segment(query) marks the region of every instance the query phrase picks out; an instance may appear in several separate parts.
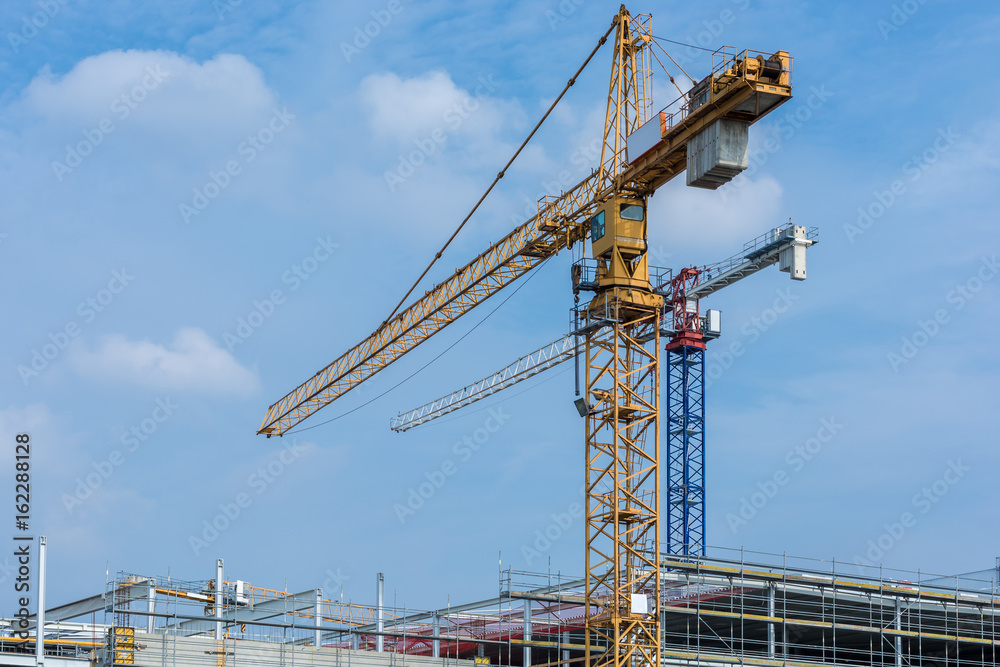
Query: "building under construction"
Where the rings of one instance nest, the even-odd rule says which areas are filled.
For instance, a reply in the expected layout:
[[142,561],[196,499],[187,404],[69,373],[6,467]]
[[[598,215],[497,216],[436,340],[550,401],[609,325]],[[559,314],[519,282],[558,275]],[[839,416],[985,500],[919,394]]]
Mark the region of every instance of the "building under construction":
[[[223,579],[221,560],[215,579],[187,581],[153,576],[120,573],[97,595],[46,611],[43,654],[48,667],[75,667],[84,663],[149,667],[285,667],[298,664],[331,667],[501,665],[581,664],[585,659],[586,621],[584,580],[549,574],[507,570],[500,574],[499,597],[425,611],[387,606],[382,595],[382,575],[378,575],[374,605],[349,604],[328,599],[322,589],[291,593]],[[974,667],[999,664],[1000,560],[995,569],[950,578],[895,571],[869,571],[852,564],[716,550],[716,557],[661,557],[662,594],[659,603],[662,665],[846,665]],[[11,633],[14,620],[8,620],[0,648],[0,664],[21,667],[36,663],[33,625],[26,640]]]
[[[649,197],[685,171],[687,186],[715,190],[748,169],[750,127],[792,98],[792,55],[780,49],[763,52],[724,46],[712,54],[712,70],[698,81],[687,74],[653,34],[650,14],[631,14],[623,5],[581,66],[444,246],[376,330],[270,406],[257,432],[269,438],[285,434],[557,254],[579,248],[570,269],[573,305],[568,336],[521,359],[493,376],[403,415],[393,426],[400,431],[465,405],[563,361],[574,360],[585,464],[584,571],[579,579],[512,571],[501,574],[496,598],[423,611],[385,606],[380,574],[374,604],[367,606],[331,601],[320,588],[292,594],[224,576],[221,560],[212,579],[192,581],[122,573],[91,597],[40,613],[41,619],[10,619],[0,642],[1,665],[65,667],[82,663],[147,667],[250,667],[492,664],[601,667],[659,667],[663,665],[758,665],[983,666],[997,663],[998,570],[953,577],[867,570],[858,565],[705,549],[705,349],[721,332],[719,311],[703,310],[699,301],[771,265],[795,280],[806,280],[806,250],[818,240],[814,229],[790,223],[768,230],[727,261],[673,271],[649,266]],[[533,215],[428,291],[421,283],[605,42],[613,49],[601,154],[590,176],[558,195],[544,195]],[[681,93],[675,101],[653,107],[653,61]],[[683,72],[691,87],[681,88],[666,62]]]

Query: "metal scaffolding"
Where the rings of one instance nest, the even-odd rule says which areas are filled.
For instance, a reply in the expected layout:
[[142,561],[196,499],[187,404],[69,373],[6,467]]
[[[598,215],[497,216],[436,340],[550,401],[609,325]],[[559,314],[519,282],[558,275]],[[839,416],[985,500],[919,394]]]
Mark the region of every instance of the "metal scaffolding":
[[[498,597],[426,611],[381,605],[358,605],[324,599],[321,588],[295,593],[225,581],[217,588],[214,580],[185,581],[120,573],[103,593],[45,611],[46,667],[92,664],[143,667],[284,667],[299,663],[322,667],[393,667],[402,656],[413,667],[472,667],[474,661],[496,665],[539,665],[584,664],[587,641],[586,593],[583,578],[508,569],[501,572]],[[764,554],[711,548],[709,557],[662,554],[660,561],[661,593],[658,607],[663,665],[718,665],[743,664],[799,667],[835,665],[984,667],[996,665],[1000,646],[1000,571],[993,569],[950,577]],[[9,619],[0,621],[0,665],[34,665],[34,626],[28,639],[13,636]],[[592,652],[607,645],[596,634],[589,639]]]

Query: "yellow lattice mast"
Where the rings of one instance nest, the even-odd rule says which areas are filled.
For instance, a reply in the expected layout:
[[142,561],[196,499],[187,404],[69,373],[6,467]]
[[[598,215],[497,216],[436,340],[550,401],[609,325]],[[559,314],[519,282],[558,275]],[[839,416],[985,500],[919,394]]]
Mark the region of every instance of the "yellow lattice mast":
[[626,138],[644,124],[649,116],[647,48],[651,40],[649,16],[631,17],[623,6],[618,14],[612,74],[607,107],[600,181],[608,186],[596,213],[589,221],[592,255],[596,263],[594,296],[584,312],[581,331],[585,333],[586,423],[586,664],[629,667],[660,664],[660,632],[657,608],[660,597],[659,550],[659,333],[663,298],[651,291],[647,255],[646,195],[620,179],[627,161]]

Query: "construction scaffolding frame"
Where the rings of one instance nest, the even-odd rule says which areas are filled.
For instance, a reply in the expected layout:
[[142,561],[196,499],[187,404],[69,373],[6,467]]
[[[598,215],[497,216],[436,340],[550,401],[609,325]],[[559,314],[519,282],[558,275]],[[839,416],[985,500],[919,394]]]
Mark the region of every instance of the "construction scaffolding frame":
[[[295,594],[225,581],[217,591],[214,580],[184,581],[119,573],[101,594],[46,611],[45,646],[48,667],[88,663],[140,667],[293,667],[296,663],[318,667],[472,667],[476,664],[548,666],[586,662],[586,581],[558,573],[521,571],[510,568],[499,572],[499,593],[495,598],[422,611],[389,605],[379,607],[326,600],[319,588]],[[711,548],[708,556],[660,556],[661,596],[658,606],[662,665],[771,665],[785,667],[860,665],[884,667],[981,667],[997,665],[1000,646],[1000,569],[949,576],[891,570],[859,562],[849,563]],[[13,636],[11,619],[0,620],[0,665],[34,664],[34,640]],[[592,648],[600,646],[597,636],[590,637]]]

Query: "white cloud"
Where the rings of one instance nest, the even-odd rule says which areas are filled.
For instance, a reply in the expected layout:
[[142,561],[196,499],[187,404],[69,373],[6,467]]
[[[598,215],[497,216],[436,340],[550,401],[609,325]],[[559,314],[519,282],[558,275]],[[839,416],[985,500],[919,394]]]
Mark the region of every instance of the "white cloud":
[[408,79],[402,79],[394,73],[379,73],[370,75],[361,81],[359,89],[362,101],[371,112],[370,123],[378,136],[388,136],[404,141],[430,131],[443,123],[447,110],[466,101],[469,97],[467,92],[458,88],[445,71],[433,71]]
[[149,387],[177,390],[189,390],[228,394],[246,395],[259,389],[259,381],[255,374],[241,365],[225,350],[221,348],[200,328],[184,328],[179,331],[169,346],[159,345],[146,340],[133,342],[120,335],[106,336],[96,351],[92,352],[81,345],[75,345],[71,351],[70,359],[78,372],[85,376],[127,382]]
[[[940,126],[934,134],[927,134],[927,146],[905,164],[910,168],[902,174],[905,184],[918,196],[920,208],[935,200],[945,207],[953,206],[956,191],[966,191],[967,200],[980,195],[984,201],[990,202],[997,175],[1000,171],[1000,121],[988,119],[971,128],[946,126]],[[919,167],[923,172],[915,178],[914,167]]]
[[52,415],[47,405],[40,403],[36,403],[23,408],[8,407],[0,412],[0,434],[12,441],[15,433],[30,432],[40,428],[45,428],[49,426],[52,420]]
[[[426,243],[428,230],[453,229],[480,195],[489,179],[501,168],[517,146],[506,140],[523,130],[525,115],[518,101],[502,98],[504,82],[491,76],[483,76],[470,82],[467,89],[457,85],[446,71],[436,70],[405,79],[394,73],[378,73],[367,76],[359,83],[358,100],[372,133],[379,141],[376,147],[364,144],[372,160],[372,172],[347,174],[346,179],[361,181],[349,187],[353,192],[370,191],[377,197],[388,192],[387,206],[396,207],[404,214],[397,217],[403,233],[415,234]],[[494,195],[477,215],[476,230],[490,229],[491,234],[506,233],[512,227],[503,213],[498,229],[495,218],[487,219],[488,212],[501,195]],[[544,160],[540,146],[528,146],[517,163],[518,174],[523,174],[526,166]],[[386,219],[395,217],[383,212]]]
[[380,134],[405,139],[414,131],[423,131],[440,122],[446,109],[461,98],[461,92],[445,71],[428,72],[416,78],[404,80],[394,73],[381,73],[369,75],[361,81],[360,92],[362,100],[372,113],[370,120],[373,129]]
[[520,109],[516,103],[503,101],[494,95],[503,84],[491,77],[482,77],[468,90],[458,87],[447,72],[439,70],[404,79],[393,73],[378,73],[367,76],[360,82],[359,91],[362,103],[370,112],[370,123],[377,136],[392,138],[402,143],[408,143],[415,139],[425,139],[437,128],[446,134],[461,133],[468,138],[490,139],[502,128],[520,120]]
[[[674,248],[702,250],[710,248],[725,255],[729,250],[737,251],[743,242],[787,221],[788,217],[782,207],[782,186],[771,176],[762,176],[755,180],[745,177],[741,177],[714,191],[685,186],[685,174],[682,174],[650,200],[650,239],[662,239]],[[721,254],[717,259],[725,259]]]
[[58,443],[59,447],[43,446],[30,447],[30,454],[32,465],[42,467],[53,466],[61,470],[70,468],[83,462],[80,446],[83,438],[73,430],[65,416],[54,414],[47,403],[33,403],[23,407],[12,405],[0,410],[0,436],[5,442],[14,443],[16,434],[28,434],[32,443]]
[[129,122],[181,134],[197,134],[198,128],[220,128],[255,123],[276,104],[276,97],[267,85],[262,72],[242,55],[220,54],[200,64],[184,56],[168,51],[118,50],[87,57],[63,75],[53,74],[46,65],[23,92],[22,102],[31,115],[74,127],[106,118],[117,123],[128,117]]

